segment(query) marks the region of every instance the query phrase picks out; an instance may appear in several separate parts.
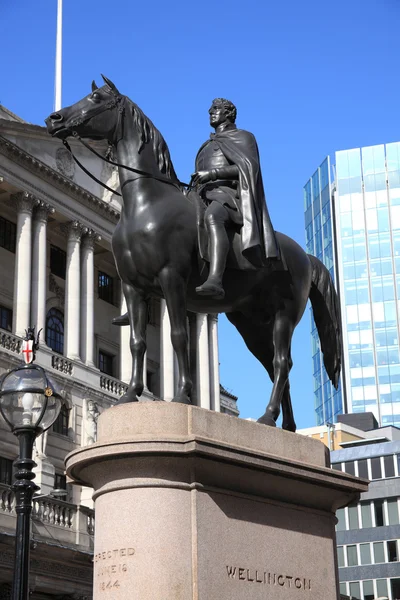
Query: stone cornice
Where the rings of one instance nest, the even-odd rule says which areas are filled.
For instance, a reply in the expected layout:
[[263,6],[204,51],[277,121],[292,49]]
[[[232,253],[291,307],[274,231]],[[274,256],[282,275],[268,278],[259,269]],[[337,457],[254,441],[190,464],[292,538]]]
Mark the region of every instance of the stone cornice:
[[0,153],[28,170],[64,192],[78,200],[92,209],[95,206],[98,213],[103,214],[106,218],[111,219],[116,223],[119,219],[120,214],[115,208],[59,173],[41,161],[26,152],[3,136],[0,135]]

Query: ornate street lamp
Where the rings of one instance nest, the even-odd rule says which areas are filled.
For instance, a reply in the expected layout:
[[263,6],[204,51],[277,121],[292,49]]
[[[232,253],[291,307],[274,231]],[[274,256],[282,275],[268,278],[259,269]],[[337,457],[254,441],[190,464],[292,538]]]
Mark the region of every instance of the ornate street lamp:
[[15,548],[15,561],[14,578],[12,592],[12,600],[28,600],[29,586],[30,519],[32,508],[32,497],[39,488],[33,481],[35,474],[31,471],[36,465],[32,458],[34,440],[52,425],[60,412],[63,400],[56,386],[50,379],[43,368],[33,363],[38,345],[38,337],[35,341],[34,330],[29,328],[26,338],[23,343],[23,354],[25,363],[4,374],[0,380],[0,412],[6,422],[19,441],[19,457],[14,463],[16,468],[15,479],[12,488],[16,496],[16,508],[17,518]]

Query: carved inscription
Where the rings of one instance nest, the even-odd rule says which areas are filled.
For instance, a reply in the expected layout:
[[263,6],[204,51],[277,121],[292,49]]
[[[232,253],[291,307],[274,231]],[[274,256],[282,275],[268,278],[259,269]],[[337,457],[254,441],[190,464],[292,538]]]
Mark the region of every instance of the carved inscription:
[[307,578],[290,575],[273,573],[263,570],[250,569],[246,568],[227,565],[226,570],[228,578],[253,583],[272,586],[291,588],[296,590],[311,591],[311,580]]
[[103,591],[112,591],[120,588],[124,578],[129,570],[129,562],[135,553],[134,548],[126,547],[96,553],[94,558],[95,566],[96,580],[100,590]]

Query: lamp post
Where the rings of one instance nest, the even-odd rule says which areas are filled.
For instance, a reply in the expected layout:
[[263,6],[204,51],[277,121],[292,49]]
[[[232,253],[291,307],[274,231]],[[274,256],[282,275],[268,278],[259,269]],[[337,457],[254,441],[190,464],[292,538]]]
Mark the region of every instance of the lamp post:
[[59,414],[63,401],[59,392],[42,367],[32,364],[37,346],[31,331],[24,340],[23,349],[25,362],[2,376],[0,383],[0,412],[13,433],[17,436],[19,443],[19,457],[14,464],[16,468],[15,481],[12,486],[16,499],[17,522],[16,527],[15,550],[14,577],[12,591],[12,600],[27,600],[29,592],[29,560],[30,538],[30,519],[32,508],[32,497],[39,488],[33,481],[35,474],[32,470],[36,465],[32,458],[34,440],[52,425]]

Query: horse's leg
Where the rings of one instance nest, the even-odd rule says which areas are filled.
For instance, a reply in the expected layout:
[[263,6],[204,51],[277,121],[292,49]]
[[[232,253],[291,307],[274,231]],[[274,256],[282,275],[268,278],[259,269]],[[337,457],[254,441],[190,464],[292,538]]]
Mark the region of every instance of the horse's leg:
[[[293,332],[295,326],[287,313],[281,311],[276,314],[273,332],[274,356],[273,360],[274,376],[274,384],[269,403],[264,414],[258,421],[265,424],[275,426],[276,421],[280,413],[280,407],[285,389],[287,385],[290,371],[293,363],[292,362],[290,351]],[[290,421],[286,421],[287,414],[285,416],[285,425],[290,425]]]
[[147,302],[146,297],[130,285],[123,283],[122,287],[127,306],[130,324],[130,348],[132,356],[132,375],[127,392],[121,397],[117,404],[138,401],[138,396],[141,396],[144,386],[143,379],[144,357],[146,349]]
[[171,328],[171,339],[173,347],[177,357],[179,372],[179,377],[176,394],[172,401],[187,404],[192,404],[190,399],[192,388],[192,381],[190,373],[188,346],[188,339],[186,321],[187,316],[186,305],[186,297],[187,285],[185,280],[180,274],[175,271],[169,270],[164,270],[159,276],[160,283],[163,291],[167,306]]
[[294,418],[292,407],[290,392],[290,384],[288,379],[282,397],[282,429],[289,431],[296,432],[296,424]]

